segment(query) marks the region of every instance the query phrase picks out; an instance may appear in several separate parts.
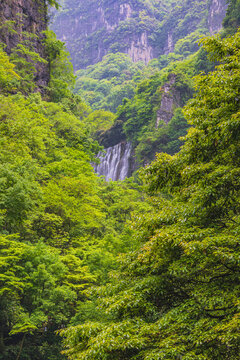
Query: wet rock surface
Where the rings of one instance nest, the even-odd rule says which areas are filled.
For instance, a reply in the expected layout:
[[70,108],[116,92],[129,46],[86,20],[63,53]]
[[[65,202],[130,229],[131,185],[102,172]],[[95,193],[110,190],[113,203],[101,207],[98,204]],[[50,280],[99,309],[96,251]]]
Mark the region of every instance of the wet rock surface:
[[99,164],[94,166],[94,169],[97,174],[105,177],[106,181],[112,180],[114,181],[119,180],[123,180],[127,177],[131,176],[134,170],[134,154],[132,146],[130,142],[122,142],[114,146],[108,148],[103,152],[98,153],[98,159],[101,160]]

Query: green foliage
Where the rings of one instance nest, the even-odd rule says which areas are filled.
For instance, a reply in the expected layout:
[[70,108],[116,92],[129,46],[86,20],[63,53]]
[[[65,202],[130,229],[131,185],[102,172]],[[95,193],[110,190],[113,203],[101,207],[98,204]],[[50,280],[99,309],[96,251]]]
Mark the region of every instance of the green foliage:
[[204,32],[203,30],[199,29],[194,32],[188,35],[183,38],[178,40],[175,46],[174,51],[177,54],[181,54],[185,57],[186,57],[192,53],[196,52],[198,49],[198,43],[199,39],[203,36]]
[[75,78],[73,74],[73,68],[71,63],[69,59],[69,54],[66,50],[64,43],[58,40],[57,39],[55,34],[51,31],[45,31],[44,33],[46,37],[45,40],[45,47],[48,57],[49,66],[50,74],[50,80],[48,85],[48,89],[49,96],[51,101],[58,102],[67,97],[71,97],[71,93],[70,88],[75,84]]
[[[82,265],[81,261],[73,255],[64,256],[60,256],[59,252],[39,242],[36,245],[24,244],[12,236],[7,237],[2,235],[1,238],[0,261],[1,271],[1,286],[0,301],[3,306],[1,313],[1,336],[6,337],[8,331],[10,336],[23,334],[27,335],[35,333],[35,337],[39,338],[44,331],[50,334],[56,329],[68,322],[70,317],[73,312],[72,307],[76,302],[85,286],[86,286],[94,280],[88,271],[87,267]],[[8,358],[8,348],[4,346],[1,353],[0,358],[4,359]],[[42,358],[41,349],[35,348],[35,358]],[[14,338],[9,337],[8,342],[14,342]],[[75,285],[76,281],[82,285]]]
[[182,142],[179,138],[185,135],[188,125],[183,115],[182,111],[179,107],[178,109],[176,109],[172,118],[168,124],[162,124],[157,130],[153,131],[146,131],[139,140],[139,143],[135,151],[137,157],[139,161],[144,164],[149,162],[149,160],[154,160],[156,152],[165,152],[172,155],[178,152],[182,143]]
[[[99,219],[103,218],[101,211],[101,202],[95,193],[94,185],[97,181],[89,162],[92,151],[97,146],[87,136],[83,126],[78,119],[59,105],[42,101],[40,96],[34,95],[28,99],[18,96],[0,96],[1,108],[1,170],[0,189],[1,233],[20,233],[20,239],[12,241],[10,237],[3,237],[1,259],[2,269],[1,304],[8,304],[1,314],[2,333],[9,346],[3,346],[2,359],[11,359],[13,355],[11,348],[13,344],[18,347],[17,334],[25,334],[26,352],[31,350],[29,335],[34,332],[38,343],[43,327],[47,329],[49,336],[58,328],[67,323],[74,314],[73,305],[82,298],[82,291],[94,281],[94,277],[90,274],[86,264],[69,251],[68,255],[60,257],[60,251],[55,248],[70,248],[71,238],[76,237],[76,232],[70,236],[70,231],[74,232],[73,227],[82,229],[77,233],[91,232],[93,228],[99,227]],[[37,347],[35,358],[44,359],[41,349]],[[36,244],[41,236],[45,243]],[[27,240],[33,244],[26,244]]]
[[57,7],[56,8],[57,10],[59,7],[59,1],[53,0],[47,0],[47,3],[51,6]]
[[[104,40],[104,49],[111,45],[111,53],[103,57],[102,61],[76,72],[78,77],[75,91],[94,109],[109,110],[117,113],[116,121],[123,123],[123,130],[128,140],[132,142],[136,150],[139,163],[144,165],[154,159],[155,153],[163,150],[171,154],[179,150],[180,142],[177,137],[185,135],[187,126],[183,117],[180,131],[176,127],[176,133],[169,136],[166,124],[161,124],[161,130],[156,131],[157,113],[162,105],[162,90],[168,79],[168,74],[172,73],[177,75],[177,81],[170,91],[173,97],[179,92],[180,101],[175,101],[169,117],[173,116],[177,108],[183,106],[193,93],[192,77],[202,71],[208,72],[213,69],[213,64],[209,62],[205,50],[200,50],[196,55],[190,55],[198,51],[198,42],[202,35],[208,33],[207,26],[207,2],[183,1],[177,5],[173,2],[139,1],[130,5],[136,10],[133,16],[124,21],[120,21],[119,26],[109,33],[108,38]],[[146,66],[140,63],[133,64],[126,54],[117,51],[123,51],[122,37],[130,39],[133,33],[141,34],[142,31],[148,31],[152,33],[149,43],[156,50],[162,53],[168,51],[162,47],[169,41],[168,36],[172,36],[174,48],[168,49],[173,52],[165,55],[161,55],[158,59],[154,59]],[[64,12],[60,13],[59,17],[64,21],[70,14],[74,17],[76,12],[81,13],[83,24],[88,14],[89,1],[84,4],[84,14],[78,4],[66,1],[63,5]],[[102,3],[102,7],[106,21],[114,21],[113,4]],[[101,42],[103,34],[102,28],[96,35],[98,40],[94,39],[96,34],[92,34],[89,43],[88,54],[95,41]],[[101,139],[104,138],[104,132],[107,128],[101,132]],[[86,56],[83,49],[80,56]],[[75,55],[75,49],[72,50]]]
[[36,82],[35,82],[37,74],[37,66],[40,64],[45,64],[48,62],[40,56],[35,50],[34,44],[35,36],[28,33],[23,33],[23,40],[17,44],[17,46],[13,48],[10,57],[11,62],[15,65],[15,70],[17,74],[18,74],[20,78],[16,85],[18,85],[18,89],[25,94],[32,92],[36,89]]
[[129,98],[133,96],[135,83],[132,78],[144,67],[143,63],[133,63],[129,57],[125,54],[119,53],[114,54],[109,54],[104,57],[103,60],[95,65],[90,66],[86,69],[77,71],[77,78],[75,91],[94,109],[103,109],[115,112],[117,108],[125,97]]
[[237,359],[239,355],[239,248],[239,176],[240,172],[239,153],[239,108],[240,31],[235,36],[221,40],[218,36],[202,40],[205,49],[209,51],[212,58],[219,62],[214,71],[196,78],[197,93],[184,110],[185,115],[192,126],[185,137],[185,142],[179,153],[175,155],[159,154],[154,162],[145,169],[142,174],[152,198],[154,209],[142,214],[132,224],[132,236],[142,243],[139,248],[119,258],[120,269],[112,274],[112,280],[106,285],[95,290],[98,307],[104,315],[100,322],[98,316],[90,322],[71,327],[62,331],[66,348],[65,353],[69,359],[156,359],[210,360]]
[[[180,40],[186,38],[185,45],[177,47],[181,54],[191,53],[196,51],[196,44],[194,44],[200,34],[208,35],[208,6],[209,2],[206,0],[199,1],[187,0],[176,1],[162,0],[143,0],[131,1],[126,4],[121,1],[114,0],[109,3],[108,1],[97,1],[94,8],[92,0],[81,1],[77,0],[65,0],[61,2],[62,8],[53,21],[53,29],[61,39],[64,35],[73,60],[74,68],[78,70],[93,64],[102,59],[105,54],[114,53],[129,53],[131,48],[132,56],[145,58],[140,46],[146,46],[143,40],[143,36],[148,37],[146,50],[150,52],[150,46],[154,51],[155,57],[168,52],[167,47],[171,35],[173,42],[173,46]],[[62,24],[74,24],[75,20],[78,25],[72,27],[72,31],[63,31]],[[94,21],[95,25],[89,28],[89,24]],[[138,55],[134,49],[140,49]],[[81,23],[77,22],[81,17]],[[124,6],[128,5],[128,9]]]
[[86,124],[88,124],[90,132],[94,135],[97,131],[104,131],[108,129],[112,126],[114,122],[115,116],[114,114],[108,111],[100,110],[96,110],[89,114],[89,115],[86,119]]
[[[78,83],[79,90],[97,110],[93,111],[76,95],[70,93],[74,83],[73,71],[63,44],[50,32],[46,32],[45,46],[50,72],[50,81],[44,101],[39,93],[34,93],[37,69],[47,63],[34,50],[35,36],[22,32],[22,41],[12,52],[11,59],[0,49],[0,241],[0,359],[63,360],[67,356],[71,359],[184,359],[235,360],[239,355],[239,249],[237,235],[239,231],[239,75],[240,35],[222,40],[218,37],[202,40],[203,46],[218,65],[213,73],[205,49],[181,62],[195,47],[195,41],[204,30],[204,23],[199,31],[189,33],[186,29],[190,22],[189,14],[181,14],[182,22],[171,17],[162,19],[162,26],[171,20],[185,38],[177,42],[175,54],[164,55],[143,68],[143,64],[133,64],[127,56],[118,53],[106,56],[102,63],[80,71]],[[123,182],[106,182],[95,175],[91,164],[100,148],[93,138],[98,131],[105,131],[114,123],[115,115],[101,108],[116,110],[123,99],[123,104],[118,108],[116,120],[124,123],[125,135],[135,143],[137,156],[147,164],[159,150],[169,154],[159,154],[154,162],[141,173],[151,197],[147,200],[142,187],[130,179]],[[150,14],[161,6],[166,15],[174,2],[154,2],[149,0],[135,2],[140,6],[145,6],[139,17],[120,24],[119,34],[143,30],[156,30],[158,22],[152,22]],[[175,99],[171,120],[156,127],[156,116],[166,92]],[[205,10],[203,2],[199,2],[190,13],[193,23],[198,23]],[[192,94],[192,78],[201,71],[207,71],[196,78],[197,94],[188,104],[183,113],[180,108]],[[62,346],[57,333],[62,332],[67,350],[61,355]],[[7,22],[0,26],[14,33],[13,24]],[[185,119],[192,125],[184,139],[179,140],[188,126]],[[192,2],[186,1],[182,9],[188,9]],[[179,154],[172,156],[184,142]],[[58,6],[54,0],[47,4]],[[113,16],[109,9],[106,16]]]
[[[177,110],[178,107],[183,105],[189,98],[193,92],[192,77],[195,72],[196,57],[192,57],[184,61],[178,62],[179,61],[170,62],[168,66],[147,79],[139,83],[136,90],[135,95],[132,100],[125,100],[122,106],[118,107],[117,118],[123,121],[123,129],[128,139],[133,142],[136,148],[136,153],[139,161],[143,163],[147,163],[153,159],[156,152],[163,151],[173,154],[178,150],[181,143],[177,138],[184,135],[187,128],[187,125],[183,117]],[[162,99],[165,95],[165,88],[172,76],[174,76],[174,81],[167,91],[172,100],[172,104],[169,109],[165,110]],[[157,117],[157,113],[162,110],[171,113],[172,121],[168,124],[162,121],[156,130]]]
[[0,46],[0,92],[5,93],[14,89],[14,80],[20,79],[19,78],[19,77],[14,70],[15,66],[10,62],[9,58],[2,48]]
[[[66,358],[60,354],[61,345],[55,331],[67,326],[70,322],[83,320],[85,315],[78,316],[75,310],[87,307],[89,295],[86,290],[95,283],[106,282],[108,270],[116,268],[116,256],[119,251],[125,251],[129,246],[130,233],[122,231],[124,224],[131,216],[131,211],[139,207],[143,200],[143,196],[134,184],[127,184],[109,186],[94,174],[90,161],[94,161],[100,147],[89,135],[89,122],[92,118],[92,132],[104,128],[112,123],[114,114],[102,111],[89,114],[90,110],[77,95],[64,92],[61,104],[43,101],[39,93],[31,93],[27,98],[21,94],[9,95],[8,90],[13,91],[12,79],[18,79],[12,63],[2,50],[1,55],[1,76],[2,92],[0,98],[1,169],[0,184],[0,231],[1,235],[0,258],[0,307],[0,359],[8,360],[19,357],[43,360],[47,358],[57,360]],[[59,55],[53,54],[53,63]],[[30,87],[24,91],[31,91]]]
[[228,4],[229,3],[226,16],[223,22],[223,25],[225,29],[225,35],[227,35],[232,34],[236,32],[240,24],[240,1],[238,0],[228,0]]

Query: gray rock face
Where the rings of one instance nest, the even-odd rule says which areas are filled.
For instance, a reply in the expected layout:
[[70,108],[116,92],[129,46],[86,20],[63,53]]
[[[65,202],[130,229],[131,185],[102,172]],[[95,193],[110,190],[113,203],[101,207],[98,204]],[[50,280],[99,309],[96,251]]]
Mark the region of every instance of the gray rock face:
[[103,56],[110,52],[121,52],[128,53],[134,62],[141,61],[148,63],[154,56],[151,42],[149,38],[150,34],[146,27],[141,27],[136,20],[139,18],[141,11],[146,11],[143,4],[132,1],[124,1],[114,0],[109,3],[98,0],[94,1],[90,0],[75,0],[71,1],[66,1],[65,7],[66,11],[56,15],[52,27],[60,39],[66,43],[71,55],[74,68],[79,69],[98,62],[102,60]]
[[157,129],[161,121],[163,121],[167,124],[172,118],[173,117],[174,107],[180,107],[180,93],[174,87],[174,85],[176,81],[176,77],[174,74],[170,74],[169,81],[163,85],[162,90],[162,95],[160,108],[157,111],[157,116],[155,128],[156,127]]
[[220,31],[222,27],[222,23],[225,16],[228,5],[226,0],[211,0],[209,7],[209,11],[208,22],[209,30],[211,35]]
[[134,62],[141,61],[147,63],[153,58],[172,52],[178,41],[200,29],[202,34],[212,33],[219,30],[227,7],[227,0],[180,0],[176,2],[170,2],[166,0],[108,0],[62,0],[62,10],[53,17],[52,27],[60,40],[65,41],[72,58],[73,64],[75,69],[85,68],[102,60],[103,56],[111,52],[120,52],[129,54]]
[[173,31],[169,31],[167,35],[167,40],[164,47],[164,54],[168,54],[174,51],[174,46],[173,35]]
[[[12,50],[16,45],[24,39],[24,31],[35,35],[33,42],[34,49],[41,57],[45,57],[43,42],[44,35],[41,32],[47,29],[47,8],[45,0],[0,0],[0,41],[6,44],[5,51],[10,55]],[[49,73],[48,64],[37,64],[37,71],[35,80],[37,85],[41,89],[48,84],[49,78]],[[9,26],[13,28],[10,32]]]

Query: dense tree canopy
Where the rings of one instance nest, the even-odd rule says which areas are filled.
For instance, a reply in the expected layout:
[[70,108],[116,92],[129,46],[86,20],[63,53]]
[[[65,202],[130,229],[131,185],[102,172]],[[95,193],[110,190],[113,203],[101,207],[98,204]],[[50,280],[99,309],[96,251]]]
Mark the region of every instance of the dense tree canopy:
[[62,331],[67,348],[65,352],[70,359],[179,359],[186,360],[201,359],[218,360],[227,358],[234,360],[239,356],[240,345],[239,340],[239,193],[240,186],[239,181],[240,170],[239,163],[239,111],[240,31],[235,36],[221,40],[219,36],[203,40],[204,47],[208,50],[211,57],[220,63],[213,72],[196,77],[197,95],[190,101],[185,109],[185,115],[192,126],[185,138],[185,142],[180,152],[174,156],[159,154],[156,160],[142,172],[154,205],[154,210],[138,219],[132,226],[135,228],[133,236],[143,243],[140,248],[120,258],[120,269],[113,274],[112,282],[97,290],[98,298],[98,307],[103,314],[101,323],[97,320]]
[[123,98],[129,98],[133,97],[135,84],[134,78],[144,67],[143,62],[133,63],[128,55],[121,53],[112,54],[110,53],[104,57],[102,61],[83,70],[79,70],[76,72],[77,78],[75,91],[94,109],[102,109],[109,110],[116,113],[117,108],[122,102]]
[[[195,55],[188,56],[195,48],[195,41],[201,31],[194,33],[176,43],[175,52],[154,60],[145,68],[142,63],[133,64],[127,56],[120,53],[107,55],[100,64],[78,72],[77,90],[89,103],[84,103],[79,94],[72,94],[75,78],[64,44],[58,40],[53,32],[47,30],[44,34],[45,58],[35,52],[35,35],[24,32],[9,57],[0,45],[0,338],[0,360],[7,360],[112,360],[181,360],[237,360],[240,352],[239,321],[239,194],[240,62],[240,30],[234,36],[206,38],[201,41],[203,48]],[[148,165],[132,178],[116,182],[108,182],[94,173],[92,166],[101,147],[96,141],[97,133],[103,134],[116,120],[123,125],[124,136],[133,143],[139,161]],[[238,1],[232,0],[227,14],[225,36],[233,25],[238,26]],[[166,92],[173,99],[170,120],[165,122],[157,118]],[[36,84],[39,68],[44,63],[48,65],[49,78],[48,87],[38,88]],[[187,14],[178,25],[182,33],[190,20]],[[138,0],[152,12],[157,2]],[[142,12],[141,19],[151,27],[147,14]],[[199,21],[198,3],[194,10],[194,21]],[[50,0],[43,3],[57,6],[58,1]],[[193,94],[193,76],[195,76],[195,96],[189,100]],[[4,26],[11,28],[11,21]],[[184,6],[192,3],[184,0]],[[116,110],[115,114],[105,109]]]
[[229,5],[228,7],[226,16],[223,22],[223,24],[225,29],[225,33],[229,34],[233,34],[238,28],[240,24],[240,1],[238,0],[228,0]]
[[[88,298],[85,290],[95,283],[105,283],[108,270],[116,268],[116,256],[119,251],[126,251],[129,234],[120,235],[123,231],[123,223],[129,219],[131,211],[138,208],[142,204],[143,196],[136,185],[107,185],[95,175],[91,164],[100,148],[98,144],[90,136],[86,118],[90,116],[91,110],[78,96],[70,93],[69,86],[74,78],[62,44],[49,32],[46,39],[46,46],[49,56],[51,81],[45,95],[48,101],[43,100],[40,93],[30,93],[35,87],[21,87],[28,75],[27,60],[21,68],[12,63],[6,53],[1,49],[0,83],[1,87],[0,100],[1,168],[0,183],[0,265],[1,271],[0,288],[0,359],[45,359],[58,360],[66,357],[60,355],[61,345],[55,331],[67,326],[77,316],[77,311]],[[95,129],[104,126],[104,122],[112,121],[112,113],[100,112],[100,114],[92,113],[92,125]],[[30,69],[31,75],[35,73],[33,56]],[[23,93],[15,93],[20,88]]]

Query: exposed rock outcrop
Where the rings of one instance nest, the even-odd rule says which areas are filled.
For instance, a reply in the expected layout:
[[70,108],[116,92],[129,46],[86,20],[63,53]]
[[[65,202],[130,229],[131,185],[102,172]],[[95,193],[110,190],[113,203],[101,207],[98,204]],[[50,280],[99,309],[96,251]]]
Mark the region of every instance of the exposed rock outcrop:
[[100,132],[97,134],[97,138],[99,142],[105,149],[111,147],[112,147],[120,143],[121,142],[125,142],[126,140],[126,136],[124,132],[123,131],[123,123],[121,120],[117,120],[111,128],[106,131],[102,132]]
[[157,115],[155,128],[156,127],[157,129],[161,121],[165,121],[163,122],[167,124],[172,118],[174,112],[174,108],[180,107],[180,103],[181,95],[179,91],[174,87],[174,85],[176,81],[176,77],[174,74],[170,74],[169,79],[169,81],[163,85],[161,91],[162,89],[161,103],[160,107],[157,111]]
[[153,60],[153,49],[151,45],[149,43],[147,32],[142,32],[141,34],[137,36],[132,40],[130,48],[127,49],[127,52],[131,58],[133,62],[143,61],[146,65],[152,58]]
[[62,0],[62,10],[54,15],[52,27],[59,39],[65,41],[72,58],[73,64],[75,69],[85,68],[102,60],[103,56],[111,52],[121,52],[129,54],[134,62],[141,61],[147,63],[152,59],[164,54],[168,54],[174,51],[174,47],[178,41],[200,30],[201,35],[218,31],[222,25],[222,21],[227,9],[227,0],[179,1],[175,2],[144,0],[113,0],[109,1],[99,0]]
[[211,0],[210,4],[209,5],[209,11],[208,22],[209,30],[211,35],[220,31],[222,27],[222,23],[227,11],[228,4],[226,0]]
[[173,35],[173,31],[169,31],[167,35],[167,40],[164,47],[164,54],[168,54],[174,51],[174,46]]
[[[45,0],[5,0],[0,2],[0,41],[6,45],[5,50],[10,55],[12,51],[24,38],[26,33],[31,33],[31,41],[33,44],[34,49],[43,59],[45,56],[43,41],[44,36],[42,32],[47,29],[47,6]],[[38,87],[41,89],[48,84],[49,78],[49,73],[48,64],[44,63],[38,63],[36,66],[36,77],[35,81]]]
[[118,51],[128,53],[134,62],[141,61],[148,63],[153,57],[153,49],[149,37],[150,33],[143,27],[139,26],[136,20],[140,16],[140,12],[145,10],[144,4],[130,1],[125,2],[114,0],[109,4],[104,3],[98,0],[94,2],[90,0],[74,0],[71,6],[69,1],[64,5],[68,10],[56,15],[53,25],[53,29],[61,40],[65,41],[70,52],[73,64],[76,69],[83,68],[91,64],[97,63],[102,60],[103,56],[110,52],[114,52]]

